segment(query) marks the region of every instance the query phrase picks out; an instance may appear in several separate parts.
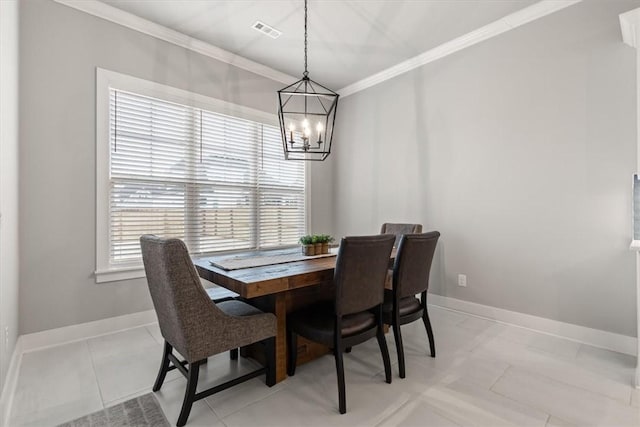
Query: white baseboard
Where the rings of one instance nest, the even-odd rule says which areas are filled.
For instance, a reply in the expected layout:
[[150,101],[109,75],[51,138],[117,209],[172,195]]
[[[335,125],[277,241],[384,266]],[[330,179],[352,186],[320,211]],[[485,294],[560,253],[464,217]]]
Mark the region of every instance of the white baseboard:
[[428,299],[430,304],[508,324],[533,330],[539,332],[564,338],[581,343],[630,355],[636,356],[637,350],[637,339],[633,337],[572,324],[489,306],[435,294],[429,294]]
[[157,318],[154,310],[145,311],[79,324],[23,335],[21,336],[23,353],[82,340],[123,330],[142,326],[157,322]]
[[9,426],[9,418],[17,383],[19,370],[23,352],[21,337],[18,337],[11,358],[4,384],[0,398],[0,422],[2,426]]

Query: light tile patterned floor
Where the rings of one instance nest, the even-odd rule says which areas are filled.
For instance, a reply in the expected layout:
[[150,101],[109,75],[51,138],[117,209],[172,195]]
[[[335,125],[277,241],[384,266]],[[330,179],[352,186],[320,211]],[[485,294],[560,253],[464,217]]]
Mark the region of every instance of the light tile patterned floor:
[[[334,358],[327,356],[299,367],[295,376],[271,388],[266,387],[262,378],[255,379],[198,402],[194,406],[187,426],[438,426],[640,426],[640,391],[631,387],[636,358],[431,306],[430,310],[436,338],[437,358],[429,358],[425,331],[420,321],[403,327],[407,372],[407,379],[398,378],[394,343],[391,333],[387,337],[392,358],[394,375],[392,384],[384,384],[382,363],[375,339],[358,346],[346,355],[347,415],[338,415]],[[161,338],[157,324],[26,354],[23,359],[10,420],[10,426],[53,426],[150,391],[156,374],[161,354]],[[255,366],[250,360],[230,361],[227,353],[210,359],[200,375],[202,388],[252,370]],[[177,371],[172,371],[157,396],[170,422],[177,421],[186,382]]]

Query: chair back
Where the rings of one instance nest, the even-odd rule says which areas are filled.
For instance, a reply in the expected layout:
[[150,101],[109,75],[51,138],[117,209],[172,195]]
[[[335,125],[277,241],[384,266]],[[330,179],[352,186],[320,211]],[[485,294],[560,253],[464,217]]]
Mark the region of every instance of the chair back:
[[398,247],[401,236],[405,234],[413,234],[422,232],[422,224],[413,224],[391,223],[384,223],[381,228],[381,234],[394,234],[396,237],[394,247]]
[[158,320],[161,332],[167,342],[188,359],[198,351],[197,347],[202,345],[204,329],[208,329],[210,325],[224,315],[209,298],[201,283],[185,244],[179,239],[172,238],[166,239],[151,235],[145,235],[140,238],[143,261],[149,289]]
[[440,233],[437,230],[422,234],[407,234],[403,235],[399,245],[395,261],[393,282],[394,290],[394,294],[401,298],[415,295],[427,291],[429,284],[429,277],[433,258]]
[[375,236],[362,236],[346,237],[342,239],[337,257],[334,278],[334,282],[336,286],[336,314],[340,316],[361,312],[383,303],[384,287],[389,261],[394,240],[394,235],[377,235]]

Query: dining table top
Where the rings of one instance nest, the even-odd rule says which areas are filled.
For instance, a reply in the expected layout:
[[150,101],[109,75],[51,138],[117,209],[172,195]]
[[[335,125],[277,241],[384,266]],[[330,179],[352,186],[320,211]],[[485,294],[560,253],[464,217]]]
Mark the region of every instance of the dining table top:
[[[298,261],[232,270],[227,270],[211,264],[212,260],[220,257],[214,256],[195,258],[194,263],[200,277],[238,293],[243,298],[253,298],[320,284],[331,281],[333,277],[337,256],[333,256],[318,258],[311,258]],[[263,256],[266,251],[255,251],[256,256]],[[392,260],[395,256],[395,248],[390,255]],[[335,254],[339,248],[332,248]]]
[[[230,270],[226,270],[211,264],[211,260],[218,257],[210,257],[194,258],[194,263],[199,274],[203,278],[233,291],[245,298],[252,298],[277,293],[308,286],[319,284],[332,280],[336,261],[336,256],[317,258],[312,258],[291,262]],[[260,251],[255,254],[263,255],[266,251]]]

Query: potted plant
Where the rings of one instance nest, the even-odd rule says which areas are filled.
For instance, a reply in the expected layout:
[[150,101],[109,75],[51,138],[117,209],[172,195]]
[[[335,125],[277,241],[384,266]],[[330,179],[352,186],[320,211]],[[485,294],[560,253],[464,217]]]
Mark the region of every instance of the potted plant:
[[329,252],[329,247],[330,243],[334,241],[333,237],[329,235],[325,234],[323,234],[319,236],[319,240],[322,244],[321,248],[321,253],[324,254],[328,254]]
[[312,243],[314,244],[315,250],[315,255],[319,255],[322,254],[322,243],[320,239],[321,235],[312,235]]
[[299,241],[302,246],[302,251],[304,255],[308,256],[312,256],[316,254],[315,250],[315,246],[313,240],[313,236],[309,235],[305,235],[305,236],[300,237]]

